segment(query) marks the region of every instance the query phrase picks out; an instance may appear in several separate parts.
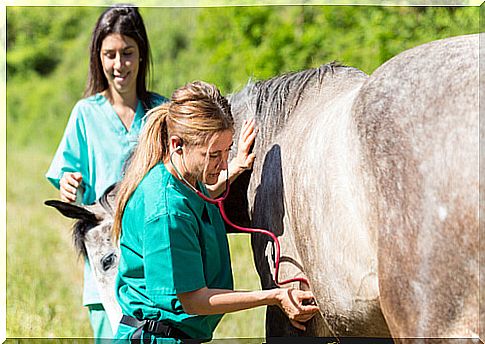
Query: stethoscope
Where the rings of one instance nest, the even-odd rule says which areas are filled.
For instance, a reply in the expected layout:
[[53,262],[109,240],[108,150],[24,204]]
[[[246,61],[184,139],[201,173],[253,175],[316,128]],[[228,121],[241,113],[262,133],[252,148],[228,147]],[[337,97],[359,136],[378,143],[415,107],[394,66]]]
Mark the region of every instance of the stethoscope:
[[307,279],[303,277],[298,277],[292,278],[279,282],[278,278],[280,259],[280,244],[278,239],[275,234],[267,230],[256,228],[248,228],[239,226],[231,222],[225,211],[223,202],[229,194],[230,184],[227,172],[226,175],[226,189],[222,196],[214,199],[205,195],[186,180],[175,165],[172,158],[174,153],[183,150],[182,146],[180,144],[170,155],[170,162],[180,180],[206,202],[217,206],[224,221],[230,226],[242,232],[254,233],[258,233],[269,236],[271,237],[275,245],[275,261],[274,282],[279,288],[282,285],[294,282],[300,282],[305,284],[309,287],[310,285]]

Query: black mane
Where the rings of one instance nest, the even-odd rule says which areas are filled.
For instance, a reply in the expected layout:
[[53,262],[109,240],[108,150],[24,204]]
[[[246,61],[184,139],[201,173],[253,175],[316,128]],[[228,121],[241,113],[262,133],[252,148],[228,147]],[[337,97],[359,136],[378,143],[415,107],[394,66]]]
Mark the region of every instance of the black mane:
[[87,252],[84,243],[85,238],[85,234],[97,224],[90,221],[84,220],[77,220],[74,224],[72,230],[73,242],[77,252],[79,256],[87,257]]

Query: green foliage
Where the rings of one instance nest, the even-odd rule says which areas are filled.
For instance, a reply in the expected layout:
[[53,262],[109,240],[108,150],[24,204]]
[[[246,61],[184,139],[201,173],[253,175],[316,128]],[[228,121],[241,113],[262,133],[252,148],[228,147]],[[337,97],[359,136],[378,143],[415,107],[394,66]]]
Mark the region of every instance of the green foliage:
[[42,76],[47,76],[54,71],[57,66],[64,58],[65,44],[78,36],[80,32],[86,31],[86,23],[81,20],[90,14],[94,14],[92,8],[31,7],[25,16],[25,8],[12,7],[7,11],[7,27],[8,31],[7,42],[8,53],[7,60],[7,66],[9,74],[20,74],[33,71]]
[[[478,8],[339,6],[251,6],[245,7],[195,8],[141,8],[148,31],[152,50],[153,66],[151,89],[168,96],[178,87],[193,80],[200,79],[216,83],[225,94],[241,89],[250,78],[259,79],[267,78],[283,73],[317,66],[335,60],[370,73],[388,59],[407,49],[429,41],[456,35],[478,32]],[[20,145],[35,144],[52,152],[58,143],[71,108],[81,96],[88,70],[88,46],[92,29],[103,8],[89,7],[7,7],[8,140]]]
[[39,148],[52,151],[60,139],[71,109],[77,100],[81,97],[87,74],[89,56],[88,49],[90,34],[100,10],[96,8],[56,7],[37,7],[29,8],[9,7],[7,11],[7,21],[8,25],[7,42],[7,138],[10,145],[19,146],[34,144]]

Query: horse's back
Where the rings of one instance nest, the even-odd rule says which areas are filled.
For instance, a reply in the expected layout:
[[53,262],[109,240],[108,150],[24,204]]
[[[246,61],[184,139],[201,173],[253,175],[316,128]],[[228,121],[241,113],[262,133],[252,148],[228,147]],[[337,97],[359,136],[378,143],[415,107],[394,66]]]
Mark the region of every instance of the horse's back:
[[379,68],[364,85],[354,107],[355,118],[365,157],[365,164],[370,165],[370,175],[375,177],[377,196],[374,207],[378,221],[378,259],[379,285],[383,312],[394,336],[411,337],[469,336],[478,333],[478,86],[478,35],[470,35],[429,43],[402,53]]

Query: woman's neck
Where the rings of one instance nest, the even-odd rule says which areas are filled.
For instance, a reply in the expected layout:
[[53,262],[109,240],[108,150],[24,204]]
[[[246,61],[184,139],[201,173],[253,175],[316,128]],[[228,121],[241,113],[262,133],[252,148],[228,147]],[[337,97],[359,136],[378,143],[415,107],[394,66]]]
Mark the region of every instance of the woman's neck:
[[137,106],[138,98],[137,100],[136,90],[128,93],[121,94],[114,90],[109,88],[100,93],[106,97],[113,106],[129,107],[135,111]]
[[[182,161],[181,157],[179,156],[175,157],[175,155],[172,160],[168,159],[164,162],[164,164],[167,170],[176,178],[185,184],[188,182],[192,187],[197,188],[197,184],[196,180],[189,175],[186,170]],[[179,173],[176,172],[178,171]]]

